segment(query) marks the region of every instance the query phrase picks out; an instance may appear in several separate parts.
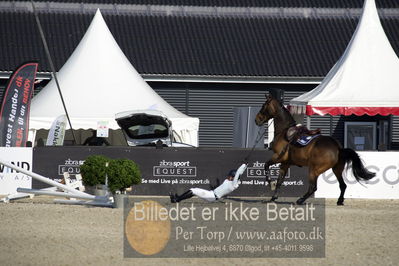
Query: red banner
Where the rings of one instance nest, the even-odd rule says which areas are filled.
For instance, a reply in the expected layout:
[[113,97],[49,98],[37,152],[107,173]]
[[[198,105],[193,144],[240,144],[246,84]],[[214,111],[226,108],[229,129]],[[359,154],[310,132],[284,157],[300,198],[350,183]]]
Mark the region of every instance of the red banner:
[[7,147],[25,147],[28,136],[29,124],[29,118],[30,104],[34,88],[34,83],[38,66],[38,63],[29,62],[31,63],[26,63],[16,69],[9,80],[3,98],[0,114],[0,146]]

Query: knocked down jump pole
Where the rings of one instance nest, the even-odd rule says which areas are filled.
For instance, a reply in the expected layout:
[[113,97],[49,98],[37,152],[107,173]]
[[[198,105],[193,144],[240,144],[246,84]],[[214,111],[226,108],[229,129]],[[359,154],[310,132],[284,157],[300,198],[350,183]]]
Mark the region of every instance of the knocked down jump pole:
[[17,188],[17,192],[39,195],[43,195],[56,196],[63,197],[76,198],[90,200],[102,201],[106,201],[108,200],[106,197],[90,195],[77,195],[74,193],[75,194],[65,192],[49,191],[48,191],[37,189]]
[[95,196],[80,191],[62,184],[45,177],[35,173],[31,172],[7,162],[4,160],[0,158],[0,164],[2,164],[18,172],[28,175],[37,180],[50,185],[50,186],[54,186],[63,190],[71,193],[68,197],[78,196],[89,197],[94,197],[91,199],[95,200]]
[[109,202],[99,201],[90,201],[74,200],[70,200],[54,199],[54,203],[64,204],[81,205],[99,206],[102,207],[114,207],[114,204]]

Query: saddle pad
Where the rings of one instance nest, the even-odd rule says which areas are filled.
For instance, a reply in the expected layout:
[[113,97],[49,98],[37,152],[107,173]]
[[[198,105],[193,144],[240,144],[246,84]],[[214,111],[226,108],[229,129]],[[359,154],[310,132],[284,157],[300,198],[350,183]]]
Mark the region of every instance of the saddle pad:
[[307,145],[314,139],[320,136],[322,134],[316,134],[318,135],[307,136],[303,136],[296,141],[296,143],[302,146],[306,146]]

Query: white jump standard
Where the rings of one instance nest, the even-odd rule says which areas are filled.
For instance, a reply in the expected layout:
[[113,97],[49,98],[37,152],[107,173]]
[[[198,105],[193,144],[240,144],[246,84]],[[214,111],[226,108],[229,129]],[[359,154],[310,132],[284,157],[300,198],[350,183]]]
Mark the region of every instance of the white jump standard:
[[231,170],[226,178],[222,184],[213,190],[207,190],[199,188],[192,188],[185,192],[180,196],[176,194],[174,196],[171,192],[170,196],[171,202],[174,203],[196,196],[205,200],[211,202],[215,201],[229,194],[235,190],[239,187],[239,178],[243,173],[247,167],[247,164],[243,164],[236,170]]
[[[15,170],[16,171],[27,175],[37,180],[64,191],[65,192],[61,192],[55,191],[51,188],[38,190],[32,189],[22,188],[18,188],[17,191],[28,194],[47,195],[65,197],[70,198],[85,199],[83,200],[58,200],[57,203],[70,204],[80,204],[96,206],[111,207],[114,205],[110,200],[108,195],[104,196],[97,196],[86,193],[78,190],[74,188],[57,182],[53,180],[22,168],[14,165],[0,158],[0,164]],[[7,202],[7,199],[3,201]]]

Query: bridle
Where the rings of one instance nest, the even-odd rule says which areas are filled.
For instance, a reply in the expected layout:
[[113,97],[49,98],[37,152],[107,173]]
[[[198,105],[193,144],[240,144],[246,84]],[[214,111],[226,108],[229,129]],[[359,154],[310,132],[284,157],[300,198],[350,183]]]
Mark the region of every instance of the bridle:
[[267,107],[268,107],[269,103],[270,102],[265,102],[267,103],[264,103],[260,111],[261,114],[265,116],[270,116],[270,113]]
[[268,109],[268,107],[271,102],[271,100],[269,100],[265,102],[262,106],[261,110],[258,112],[266,119],[263,119],[262,124],[265,124],[269,119],[273,118],[273,113],[272,115]]

